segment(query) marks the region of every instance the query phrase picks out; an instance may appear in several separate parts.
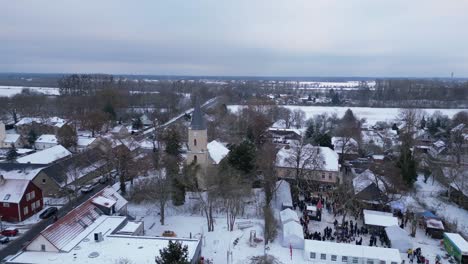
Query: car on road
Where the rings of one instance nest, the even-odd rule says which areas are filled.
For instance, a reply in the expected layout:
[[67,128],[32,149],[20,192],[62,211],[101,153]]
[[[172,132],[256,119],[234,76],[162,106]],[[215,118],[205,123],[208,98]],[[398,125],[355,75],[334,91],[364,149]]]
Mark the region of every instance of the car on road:
[[46,209],[39,215],[39,218],[44,219],[46,219],[57,213],[58,210],[57,207],[50,207]]
[[8,227],[10,228],[7,228],[1,231],[1,235],[5,236],[10,237],[16,236],[18,233],[18,229],[12,227]]
[[0,244],[5,244],[9,242],[10,241],[9,237],[1,235],[0,236]]
[[89,193],[93,191],[94,187],[94,185],[88,184],[90,185],[85,185],[81,188],[81,192],[84,193]]

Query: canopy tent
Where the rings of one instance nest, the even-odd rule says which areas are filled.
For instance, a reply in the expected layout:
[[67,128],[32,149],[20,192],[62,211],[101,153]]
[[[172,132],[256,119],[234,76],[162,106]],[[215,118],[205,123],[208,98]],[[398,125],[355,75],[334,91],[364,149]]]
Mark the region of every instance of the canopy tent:
[[428,234],[433,238],[438,239],[442,239],[443,237],[444,231],[444,227],[443,222],[437,219],[427,219],[425,222],[426,229]]
[[398,219],[395,217],[390,213],[378,211],[368,210],[363,210],[364,218],[364,222],[366,225],[375,226],[385,227],[394,226],[398,226]]
[[422,218],[423,217],[425,219],[439,219],[439,217],[438,217],[433,213],[430,211],[426,211],[424,212],[423,212],[420,214]]
[[277,208],[281,210],[288,208],[293,208],[292,198],[291,193],[290,185],[286,180],[281,180],[276,182],[276,188],[275,197]]
[[282,236],[283,234],[282,245],[284,247],[290,247],[298,249],[303,249],[304,247],[304,238],[303,229],[302,227],[299,223],[292,221],[289,222],[283,225]]
[[295,222],[300,223],[299,218],[296,212],[288,208],[286,209],[281,211],[280,214],[280,220],[283,225],[287,223],[292,221]]
[[408,249],[413,248],[413,245],[409,237],[409,234],[403,229],[397,226],[390,226],[385,228],[385,231],[388,238],[390,242],[391,248],[393,248],[398,249],[401,253],[405,253]]

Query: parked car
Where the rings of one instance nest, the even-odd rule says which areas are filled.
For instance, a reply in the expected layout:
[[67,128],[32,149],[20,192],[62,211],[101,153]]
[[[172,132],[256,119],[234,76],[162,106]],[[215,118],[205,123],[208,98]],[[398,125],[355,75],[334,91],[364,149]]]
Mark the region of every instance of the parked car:
[[0,244],[5,244],[9,242],[10,241],[9,237],[1,235],[0,236]]
[[85,185],[81,188],[81,192],[84,193],[88,193],[92,191],[93,191],[94,187],[94,185],[92,185],[88,184],[90,185]]
[[1,230],[1,235],[5,236],[10,237],[16,236],[18,233],[18,229],[10,227],[11,228],[7,228],[2,231]]
[[46,209],[38,216],[42,219],[46,219],[57,213],[58,210],[57,207],[50,207]]

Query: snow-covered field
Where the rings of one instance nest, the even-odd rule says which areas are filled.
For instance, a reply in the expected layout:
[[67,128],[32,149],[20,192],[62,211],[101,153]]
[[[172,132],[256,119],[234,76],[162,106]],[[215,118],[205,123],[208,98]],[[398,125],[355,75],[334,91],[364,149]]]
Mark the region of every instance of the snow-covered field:
[[0,86],[0,97],[10,97],[21,93],[23,89],[28,89],[35,92],[40,93],[47,95],[59,95],[59,88],[47,87],[33,87],[13,86]]
[[[336,113],[338,117],[342,117],[347,109],[351,109],[355,115],[359,118],[365,118],[368,124],[372,125],[379,121],[386,121],[390,122],[395,121],[398,115],[400,108],[381,108],[359,107],[347,107],[325,106],[307,106],[285,105],[281,106],[287,108],[292,111],[296,109],[300,109],[304,111],[306,115],[306,119],[314,117],[316,115],[326,113],[329,115]],[[468,109],[421,109],[428,115],[432,115],[434,112],[439,111],[448,116],[451,117],[460,111]],[[229,105],[228,107],[232,112],[236,112],[243,106],[239,105]]]

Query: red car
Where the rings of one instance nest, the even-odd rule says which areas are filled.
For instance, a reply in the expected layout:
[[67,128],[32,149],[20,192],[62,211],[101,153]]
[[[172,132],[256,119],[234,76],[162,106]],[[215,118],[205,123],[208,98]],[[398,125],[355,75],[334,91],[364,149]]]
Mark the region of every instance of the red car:
[[16,236],[18,233],[18,229],[14,228],[7,228],[2,231],[1,230],[1,235],[5,236],[10,237]]

